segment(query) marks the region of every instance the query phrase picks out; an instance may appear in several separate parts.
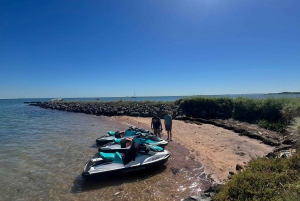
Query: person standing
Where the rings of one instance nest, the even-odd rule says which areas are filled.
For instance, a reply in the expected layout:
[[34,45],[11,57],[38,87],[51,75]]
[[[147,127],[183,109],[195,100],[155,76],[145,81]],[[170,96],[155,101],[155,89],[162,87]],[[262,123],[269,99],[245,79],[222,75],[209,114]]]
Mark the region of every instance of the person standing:
[[164,120],[165,128],[167,132],[168,137],[167,138],[166,140],[168,140],[172,141],[172,118],[170,110],[169,112],[168,110],[165,116],[164,115]]
[[160,134],[163,129],[162,127],[161,120],[156,114],[152,119],[151,122],[151,129],[155,130],[154,131],[154,135],[159,136],[157,137],[161,137],[161,134]]

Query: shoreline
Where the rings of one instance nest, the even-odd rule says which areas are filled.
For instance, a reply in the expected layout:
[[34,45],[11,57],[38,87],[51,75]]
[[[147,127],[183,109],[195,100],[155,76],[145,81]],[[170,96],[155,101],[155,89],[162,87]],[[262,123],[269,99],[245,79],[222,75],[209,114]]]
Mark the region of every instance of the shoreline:
[[[177,120],[173,120],[173,140],[178,143],[189,149],[190,153],[195,156],[195,160],[199,161],[204,167],[206,173],[215,183],[225,183],[228,179],[229,172],[236,172],[236,165],[244,167],[252,158],[263,157],[274,150],[274,146],[264,144],[259,140],[253,139],[245,136],[241,136],[237,133],[226,129],[209,124],[198,124],[188,123]],[[132,125],[144,128],[150,130],[151,117],[141,117],[119,116],[108,117],[113,121],[129,125]],[[163,129],[162,136],[163,140],[167,138],[166,132]]]
[[[252,124],[228,118],[215,118],[208,116],[204,118],[193,117],[190,112],[183,109],[173,103],[163,103],[147,102],[143,103],[135,102],[93,103],[70,102],[58,101],[33,104],[28,105],[41,107],[47,109],[61,110],[70,112],[90,114],[100,116],[106,116],[113,120],[145,128],[150,130],[150,123],[153,115],[158,115],[163,121],[164,111],[172,111],[174,120],[173,129],[173,140],[188,148],[195,158],[206,167],[206,172],[210,175],[212,179],[219,183],[227,182],[229,173],[236,173],[236,165],[243,167],[253,158],[269,156],[278,151],[291,148],[293,140],[287,139],[285,134],[265,129],[260,127],[256,124]],[[166,135],[163,135],[163,139],[166,139]]]

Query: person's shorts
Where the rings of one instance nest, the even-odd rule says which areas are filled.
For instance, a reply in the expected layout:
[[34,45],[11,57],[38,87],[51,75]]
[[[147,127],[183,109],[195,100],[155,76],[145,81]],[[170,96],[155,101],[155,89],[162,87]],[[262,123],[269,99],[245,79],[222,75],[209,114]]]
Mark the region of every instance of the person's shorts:
[[171,131],[172,129],[172,125],[165,125],[166,132],[167,131]]
[[154,135],[160,135],[161,130],[159,129],[154,129]]

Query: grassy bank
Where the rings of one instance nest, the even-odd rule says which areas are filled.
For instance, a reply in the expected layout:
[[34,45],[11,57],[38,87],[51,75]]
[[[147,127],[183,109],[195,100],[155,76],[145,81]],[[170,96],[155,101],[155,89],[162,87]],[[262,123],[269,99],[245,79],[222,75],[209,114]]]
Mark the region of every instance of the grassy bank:
[[182,99],[175,101],[175,104],[179,104],[181,109],[188,115],[193,117],[216,118],[232,118],[236,120],[243,121],[250,123],[255,123],[264,128],[280,132],[283,132],[291,122],[296,116],[300,116],[300,99],[282,98],[255,99],[243,98],[238,98],[234,99],[230,98],[215,98],[193,97]]
[[250,161],[247,169],[241,172],[236,175],[222,187],[220,192],[214,197],[213,201],[245,201],[249,200],[265,201],[269,200],[280,201],[295,201],[299,200],[300,196],[300,153],[298,153],[289,158],[279,158],[275,159],[271,158],[259,158],[255,160]]
[[[280,132],[287,131],[292,138],[298,140],[294,147],[297,151],[300,147],[300,99],[275,98],[261,99],[257,99],[239,98],[235,99],[225,98],[211,98],[193,97],[176,101],[176,104],[179,104],[179,108],[189,115],[193,117],[220,118],[232,118],[241,121],[245,121],[251,123],[255,123],[262,127]],[[248,163],[248,167],[244,170],[234,175],[232,179],[222,186],[220,190],[213,199],[215,201],[242,201],[253,200],[262,201],[266,200],[283,201],[295,201],[300,200],[300,152],[298,151],[292,157],[286,158],[258,158],[254,159]]]

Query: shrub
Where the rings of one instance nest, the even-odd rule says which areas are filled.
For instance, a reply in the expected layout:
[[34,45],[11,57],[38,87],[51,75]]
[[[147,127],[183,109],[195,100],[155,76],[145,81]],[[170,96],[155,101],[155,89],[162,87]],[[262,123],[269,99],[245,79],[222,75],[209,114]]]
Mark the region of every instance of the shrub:
[[269,98],[264,100],[263,100],[261,104],[261,119],[265,119],[271,122],[277,122],[282,119],[282,115],[280,111],[281,111],[285,103],[289,102],[289,99],[282,99],[284,98],[278,99],[273,98]]
[[280,120],[277,122],[273,122],[265,120],[260,120],[256,123],[262,128],[264,128],[269,130],[273,130],[279,132],[284,132],[287,126],[287,123],[285,121],[281,120]]
[[293,100],[292,100],[288,103],[284,105],[284,106],[281,110],[281,114],[282,114],[286,121],[288,121],[288,122],[292,120],[296,117],[300,117],[300,99],[295,99]]
[[247,169],[242,172],[240,172],[233,177],[233,179],[227,182],[219,193],[214,197],[214,201],[222,201],[226,200],[231,201],[232,200],[238,201],[255,200],[259,201],[270,200],[287,200],[289,195],[290,198],[294,197],[299,199],[299,186],[300,178],[299,173],[300,161],[300,157],[299,153],[298,153],[289,158],[281,158],[277,159],[267,158],[259,158],[251,160]]
[[206,115],[210,117],[214,117],[218,116],[219,117],[230,118],[232,113],[233,105],[233,99],[229,98],[219,98],[199,97],[189,97],[191,98],[187,98],[180,100],[180,108],[183,109],[189,113],[194,117],[203,117],[203,113],[202,112],[204,111]]
[[240,98],[235,99],[234,103],[234,107],[232,115],[232,119],[233,118],[237,120],[246,121],[252,123],[254,123],[256,120],[261,118],[261,108],[262,100],[254,99],[243,98],[239,97]]
[[214,118],[212,117],[225,118],[232,118],[241,121],[245,121],[251,123],[255,123],[264,128],[277,131],[278,132],[284,132],[287,126],[290,122],[295,116],[300,116],[300,99],[286,98],[275,98],[273,97],[265,99],[259,99],[247,98],[239,97],[235,99],[224,97],[222,98],[195,96],[177,100],[173,104],[179,104],[179,108],[183,109],[188,116],[197,117],[207,117]]

